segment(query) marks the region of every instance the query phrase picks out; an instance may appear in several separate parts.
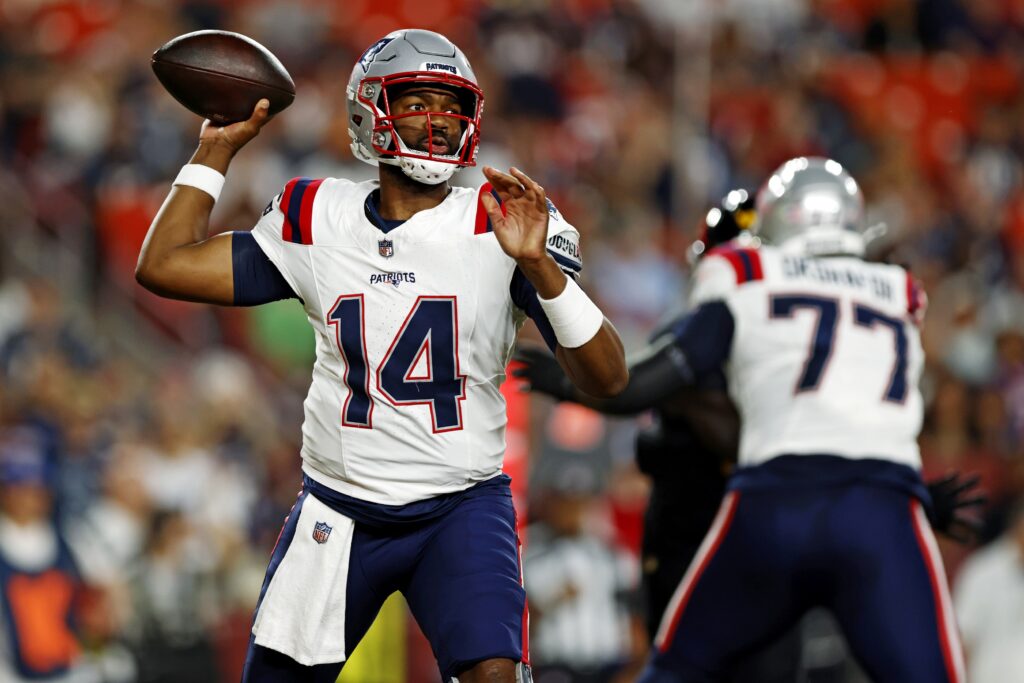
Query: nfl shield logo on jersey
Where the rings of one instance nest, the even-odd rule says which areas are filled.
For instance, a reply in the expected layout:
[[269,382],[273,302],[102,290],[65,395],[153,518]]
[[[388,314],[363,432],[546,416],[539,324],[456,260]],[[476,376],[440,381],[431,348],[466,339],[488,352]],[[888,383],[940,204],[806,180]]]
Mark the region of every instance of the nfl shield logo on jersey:
[[314,540],[319,544],[326,543],[333,528],[326,523],[317,521],[315,524],[312,534]]
[[382,257],[389,258],[393,256],[394,252],[393,241],[388,239],[378,240],[378,249],[379,253]]

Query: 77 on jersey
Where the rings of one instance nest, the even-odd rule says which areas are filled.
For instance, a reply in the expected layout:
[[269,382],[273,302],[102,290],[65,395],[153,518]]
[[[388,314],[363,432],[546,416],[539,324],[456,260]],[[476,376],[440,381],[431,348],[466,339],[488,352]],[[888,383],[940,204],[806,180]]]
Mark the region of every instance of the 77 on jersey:
[[[772,319],[791,318],[801,309],[817,312],[817,322],[812,336],[809,353],[796,384],[795,393],[816,390],[820,384],[833,350],[839,318],[839,299],[812,295],[801,294],[797,295],[775,295],[770,298],[769,313]],[[858,303],[853,303],[854,324],[871,329],[880,327],[889,330],[893,336],[895,359],[889,381],[882,400],[895,403],[904,403],[908,392],[907,369],[908,344],[903,321],[889,316],[874,308]]]
[[[459,373],[457,299],[453,296],[419,296],[377,367],[375,375],[377,390],[394,406],[429,405],[434,434],[462,429],[461,401],[465,398],[466,376]],[[370,365],[365,337],[365,302],[363,294],[340,295],[327,317],[328,324],[334,326],[337,344],[345,365],[343,380],[349,392],[342,409],[342,426],[371,429],[374,402],[369,392]],[[425,358],[425,374],[412,375]]]

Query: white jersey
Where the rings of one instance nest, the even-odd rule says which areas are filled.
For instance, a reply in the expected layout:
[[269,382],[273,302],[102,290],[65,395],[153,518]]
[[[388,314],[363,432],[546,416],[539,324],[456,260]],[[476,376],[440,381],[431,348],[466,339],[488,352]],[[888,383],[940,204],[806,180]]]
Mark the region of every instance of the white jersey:
[[853,257],[808,258],[785,253],[776,248],[744,249],[726,246],[708,254],[697,268],[691,303],[697,305],[717,300],[724,301],[733,319],[734,329],[726,372],[731,396],[741,416],[739,466],[756,465],[783,454],[824,454],[855,458],[878,458],[921,469],[917,438],[922,422],[922,399],[917,385],[924,361],[918,326],[923,313],[924,297],[906,270],[898,266],[868,263]]
[[[367,197],[380,186],[376,181],[358,183],[331,178],[322,180],[295,179],[271,203],[252,232],[259,245],[301,299],[315,332],[316,356],[309,393],[305,401],[302,447],[303,469],[311,478],[344,494],[375,503],[404,504],[463,489],[500,473],[505,446],[506,406],[500,389],[515,336],[526,315],[514,305],[510,287],[517,264],[499,246],[478,196],[490,186],[478,189],[455,187],[438,207],[422,211],[386,234],[368,218]],[[580,267],[577,231],[549,204],[549,250],[566,272],[575,273]]]

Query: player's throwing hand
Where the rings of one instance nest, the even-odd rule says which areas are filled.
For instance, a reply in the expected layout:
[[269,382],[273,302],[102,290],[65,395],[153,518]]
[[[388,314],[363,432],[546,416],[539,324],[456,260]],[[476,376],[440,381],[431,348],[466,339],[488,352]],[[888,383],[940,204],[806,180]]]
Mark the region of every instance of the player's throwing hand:
[[269,100],[263,98],[257,103],[249,119],[221,127],[216,126],[208,118],[203,122],[200,135],[200,145],[209,145],[224,146],[234,154],[259,134],[260,130],[269,119]]
[[488,193],[482,193],[481,198],[499,243],[506,254],[517,261],[536,261],[547,257],[545,245],[549,215],[546,196],[543,187],[515,167],[507,174],[490,167],[483,167],[483,173],[500,197],[502,206]]

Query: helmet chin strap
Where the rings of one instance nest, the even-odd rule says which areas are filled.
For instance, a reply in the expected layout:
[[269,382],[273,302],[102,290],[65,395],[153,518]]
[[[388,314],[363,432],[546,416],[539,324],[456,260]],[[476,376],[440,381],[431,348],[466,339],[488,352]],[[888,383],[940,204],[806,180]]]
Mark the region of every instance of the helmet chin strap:
[[404,157],[397,158],[397,164],[408,177],[418,182],[429,185],[436,185],[447,181],[460,169],[459,165],[444,162]]

